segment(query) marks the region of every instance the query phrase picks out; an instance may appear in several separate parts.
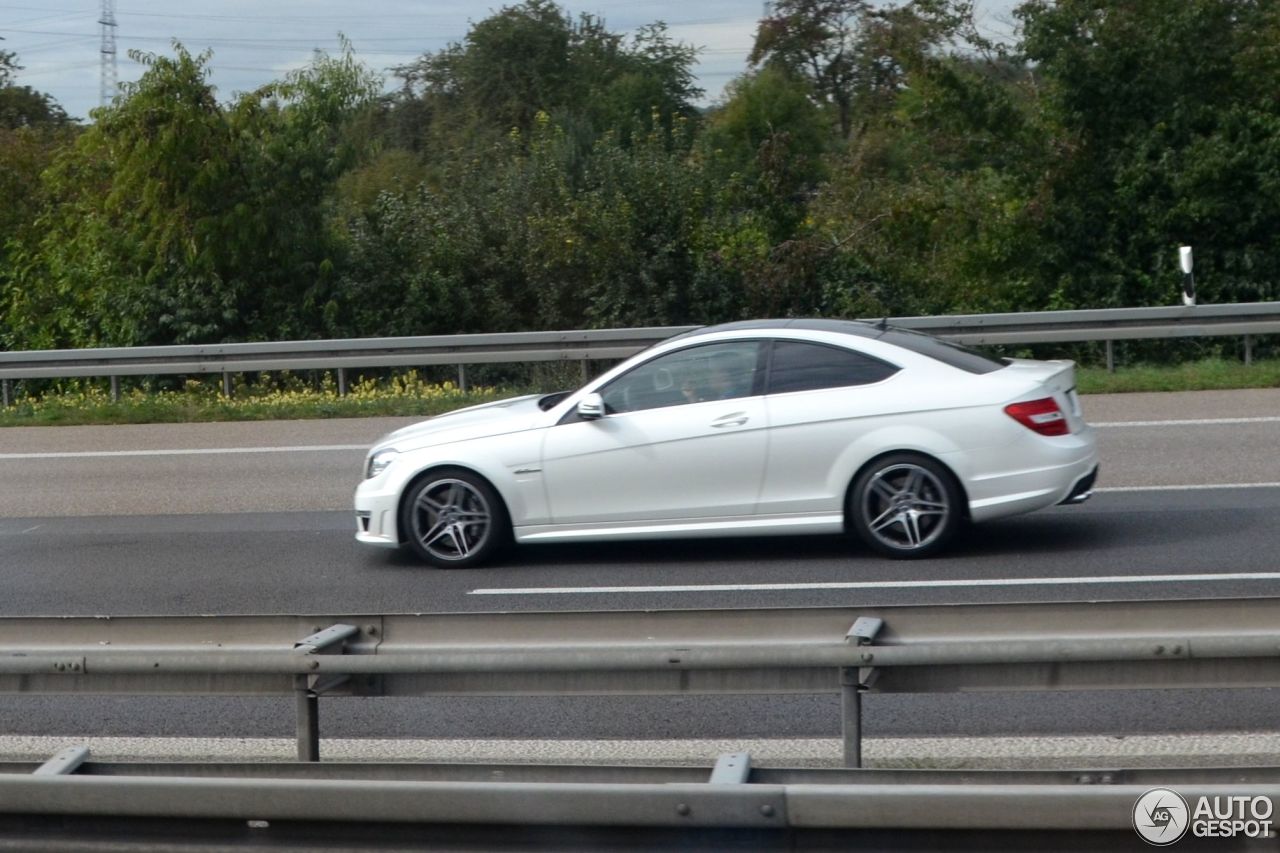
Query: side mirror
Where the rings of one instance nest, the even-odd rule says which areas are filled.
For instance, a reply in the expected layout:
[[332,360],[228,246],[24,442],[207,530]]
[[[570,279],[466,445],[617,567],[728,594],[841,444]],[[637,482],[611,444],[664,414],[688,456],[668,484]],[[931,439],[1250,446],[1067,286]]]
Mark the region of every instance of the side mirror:
[[593,420],[602,418],[606,414],[604,401],[600,394],[596,393],[590,393],[583,397],[579,402],[577,406],[577,415],[584,420]]

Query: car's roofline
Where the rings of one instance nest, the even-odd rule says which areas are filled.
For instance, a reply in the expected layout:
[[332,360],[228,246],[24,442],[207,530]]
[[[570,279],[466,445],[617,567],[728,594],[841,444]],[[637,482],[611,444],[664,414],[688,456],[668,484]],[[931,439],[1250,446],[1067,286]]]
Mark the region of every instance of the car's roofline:
[[893,328],[882,323],[872,323],[867,321],[817,318],[782,318],[739,321],[701,327],[675,336],[666,340],[674,341],[696,336],[725,332],[748,332],[763,336],[772,331],[800,330],[830,332],[866,338],[874,338]]

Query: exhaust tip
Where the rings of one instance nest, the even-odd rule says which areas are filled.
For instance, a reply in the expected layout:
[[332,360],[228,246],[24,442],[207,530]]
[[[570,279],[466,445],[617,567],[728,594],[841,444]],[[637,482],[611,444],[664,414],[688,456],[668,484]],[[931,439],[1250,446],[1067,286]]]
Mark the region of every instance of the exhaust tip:
[[1098,466],[1095,466],[1091,471],[1075,483],[1065,499],[1061,500],[1059,505],[1073,505],[1083,503],[1092,496],[1098,473]]

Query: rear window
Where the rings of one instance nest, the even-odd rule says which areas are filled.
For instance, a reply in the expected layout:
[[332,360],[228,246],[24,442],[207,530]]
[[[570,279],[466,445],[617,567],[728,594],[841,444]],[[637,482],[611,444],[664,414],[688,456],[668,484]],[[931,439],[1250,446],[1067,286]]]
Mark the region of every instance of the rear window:
[[865,355],[845,349],[805,342],[779,340],[774,342],[768,384],[768,393],[772,394],[863,385],[882,381],[897,372],[897,367]]
[[975,349],[909,330],[898,328],[889,328],[878,339],[883,341],[934,359],[953,367],[975,374],[983,374],[993,372],[1006,366],[1009,361],[991,357]]

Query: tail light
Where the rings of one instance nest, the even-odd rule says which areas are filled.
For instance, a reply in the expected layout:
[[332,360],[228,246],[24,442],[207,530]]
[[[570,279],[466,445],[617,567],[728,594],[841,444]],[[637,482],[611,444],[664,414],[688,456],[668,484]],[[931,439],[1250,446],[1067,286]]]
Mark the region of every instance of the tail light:
[[1066,416],[1056,401],[1051,397],[1010,404],[1004,408],[1005,413],[1026,427],[1042,435],[1049,436],[1060,436],[1069,434],[1069,428]]

